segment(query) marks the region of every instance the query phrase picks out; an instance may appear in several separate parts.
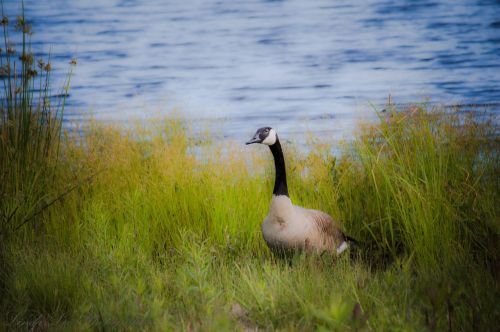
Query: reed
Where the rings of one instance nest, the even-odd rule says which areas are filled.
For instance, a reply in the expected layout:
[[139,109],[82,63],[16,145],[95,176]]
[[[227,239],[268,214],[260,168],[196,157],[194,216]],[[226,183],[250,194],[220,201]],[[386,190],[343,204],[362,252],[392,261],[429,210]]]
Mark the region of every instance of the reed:
[[9,18],[4,14],[2,1],[2,10],[3,46],[0,50],[0,76],[2,80],[2,95],[0,106],[0,237],[4,238],[27,223],[34,224],[36,218],[55,198],[54,194],[48,189],[56,176],[59,154],[62,118],[71,75],[70,71],[63,87],[60,99],[52,99],[50,81],[52,66],[49,55],[48,59],[36,58],[31,45],[32,27],[25,19],[24,13],[16,18],[15,22],[9,24]]

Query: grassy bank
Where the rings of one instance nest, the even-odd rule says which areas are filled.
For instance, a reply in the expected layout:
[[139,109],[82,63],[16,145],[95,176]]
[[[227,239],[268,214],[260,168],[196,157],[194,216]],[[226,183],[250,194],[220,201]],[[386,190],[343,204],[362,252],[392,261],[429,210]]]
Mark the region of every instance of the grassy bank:
[[261,237],[260,224],[266,214],[272,190],[273,166],[269,150],[245,148],[238,143],[194,139],[183,120],[167,119],[160,125],[129,130],[97,124],[80,132],[66,135],[61,143],[54,177],[40,188],[49,197],[57,197],[77,183],[77,187],[4,240],[1,317],[4,327],[73,328],[77,329],[218,330],[250,329],[332,330],[494,330],[500,318],[498,274],[499,254],[499,135],[490,122],[449,112],[416,107],[385,115],[378,124],[362,127],[353,142],[345,145],[343,155],[334,158],[328,145],[312,143],[309,152],[300,152],[291,145],[285,147],[291,197],[294,203],[323,210],[340,220],[346,232],[364,243],[359,250],[341,258],[296,256],[290,263],[274,259]]

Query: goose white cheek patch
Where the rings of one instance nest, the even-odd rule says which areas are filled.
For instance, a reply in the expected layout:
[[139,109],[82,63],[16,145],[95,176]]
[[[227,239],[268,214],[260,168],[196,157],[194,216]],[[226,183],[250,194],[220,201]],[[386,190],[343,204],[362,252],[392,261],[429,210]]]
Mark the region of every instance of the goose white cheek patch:
[[274,129],[271,129],[268,135],[262,142],[262,144],[271,145],[275,144],[277,138],[276,133]]

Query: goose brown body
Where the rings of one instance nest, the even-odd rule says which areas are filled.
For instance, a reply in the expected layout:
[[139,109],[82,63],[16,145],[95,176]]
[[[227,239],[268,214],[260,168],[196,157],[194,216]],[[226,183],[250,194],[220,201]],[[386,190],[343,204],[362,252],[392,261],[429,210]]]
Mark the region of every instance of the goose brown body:
[[334,254],[341,254],[348,246],[347,238],[343,233],[338,223],[333,220],[329,215],[321,211],[303,208],[292,204],[288,192],[285,164],[280,142],[274,129],[269,127],[259,128],[251,140],[246,144],[261,143],[269,146],[274,158],[276,174],[272,200],[270,205],[269,212],[262,225],[263,237],[270,249],[277,254],[285,254],[289,252],[302,251],[321,254],[326,252]]
[[326,252],[333,254],[337,253],[337,249],[345,240],[338,224],[327,214],[322,211],[307,209],[292,204],[290,198],[284,195],[273,196],[270,206],[269,212],[262,225],[263,236],[270,249],[276,252],[285,252],[297,250],[316,253],[320,254]]

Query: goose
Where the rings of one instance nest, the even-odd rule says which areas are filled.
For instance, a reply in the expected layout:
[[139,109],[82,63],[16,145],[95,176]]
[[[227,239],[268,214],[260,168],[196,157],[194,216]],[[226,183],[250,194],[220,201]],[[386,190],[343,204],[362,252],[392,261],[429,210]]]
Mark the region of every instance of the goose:
[[276,131],[270,127],[262,127],[257,130],[255,134],[246,144],[253,144],[258,143],[268,145],[274,158],[275,170],[275,180],[273,193],[268,214],[262,224],[262,232],[264,240],[272,252],[281,256],[285,256],[295,252],[302,252],[322,254],[327,253],[334,255],[339,255],[347,249],[351,244],[356,244],[354,240],[343,233],[338,223],[327,214],[321,211],[304,208],[293,204],[289,196],[286,176],[285,161],[280,142]]

